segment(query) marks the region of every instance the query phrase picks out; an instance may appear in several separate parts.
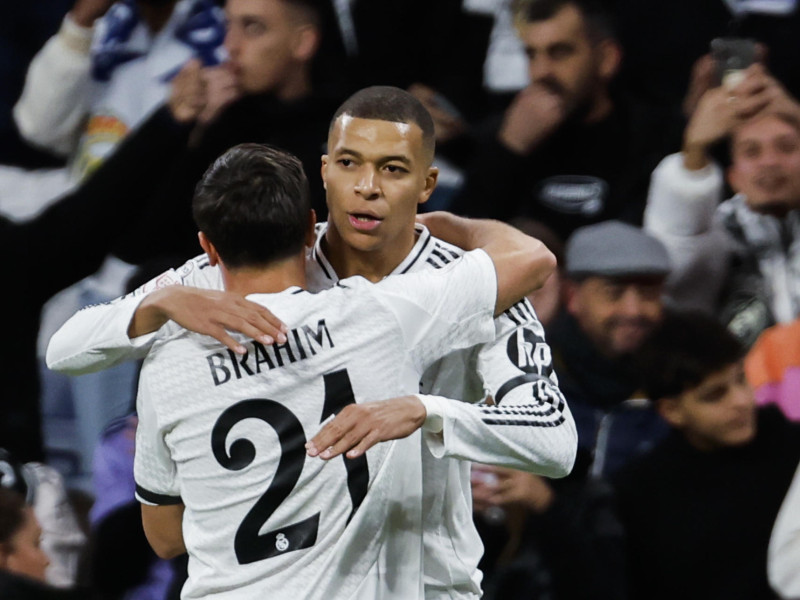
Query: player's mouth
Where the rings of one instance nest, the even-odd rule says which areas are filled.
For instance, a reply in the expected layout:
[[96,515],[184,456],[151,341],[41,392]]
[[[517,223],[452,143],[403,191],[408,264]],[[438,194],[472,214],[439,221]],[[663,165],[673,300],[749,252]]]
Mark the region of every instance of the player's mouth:
[[378,227],[383,220],[372,215],[361,213],[349,213],[348,216],[351,226],[358,231],[371,231]]

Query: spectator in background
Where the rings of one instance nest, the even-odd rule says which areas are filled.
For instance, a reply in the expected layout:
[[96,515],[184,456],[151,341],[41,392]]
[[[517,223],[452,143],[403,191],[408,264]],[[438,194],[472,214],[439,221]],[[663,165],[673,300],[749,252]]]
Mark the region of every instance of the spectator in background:
[[591,474],[599,476],[611,473],[633,456],[652,446],[666,429],[650,405],[641,394],[639,376],[629,361],[663,318],[664,305],[662,297],[665,279],[670,271],[670,262],[665,248],[658,240],[636,227],[615,220],[578,229],[567,242],[565,277],[565,308],[551,325],[548,334],[561,387],[573,411],[579,434],[579,451],[591,456]]
[[16,491],[24,497],[27,505],[31,507],[41,528],[41,547],[50,560],[45,573],[45,579],[49,584],[61,588],[70,588],[75,586],[79,578],[79,564],[85,550],[86,535],[82,528],[82,520],[65,487],[63,479],[54,468],[39,462],[22,463],[4,449],[0,448],[0,487]]
[[[789,322],[800,313],[800,247],[795,243],[800,233],[800,137],[800,106],[760,64],[746,70],[744,80],[732,88],[721,86],[706,91],[686,128],[682,152],[666,157],[653,173],[644,226],[668,247],[675,268],[668,282],[669,297],[678,305],[717,314],[749,348],[762,330],[775,322]],[[730,139],[731,166],[726,175],[736,195],[721,204],[724,183],[722,169],[711,159],[710,150],[718,141]]]
[[22,137],[33,145],[64,157],[70,162],[69,169],[53,172],[0,169],[0,205],[17,217],[27,218],[76,184],[111,152],[117,144],[166,98],[170,81],[188,59],[198,57],[207,65],[219,63],[223,29],[221,11],[212,0],[121,0],[115,3],[110,0],[78,0],[65,18],[60,31],[47,42],[31,63],[22,94],[14,109],[14,117]]
[[45,572],[49,563],[49,558],[40,546],[40,539],[42,531],[32,508],[26,505],[24,498],[17,492],[0,486],[0,597],[16,600],[84,600],[87,596],[87,590],[62,590],[45,584]]
[[759,599],[774,598],[767,581],[767,548],[773,524],[800,459],[800,425],[789,423],[774,406],[758,410],[742,366],[743,347],[723,325],[710,316],[699,314],[668,315],[661,327],[642,348],[639,355],[646,393],[657,403],[658,412],[672,428],[668,438],[614,477],[619,513],[625,529],[629,572],[631,599],[655,600],[680,598],[709,600],[738,598]]
[[[330,115],[341,100],[315,90],[311,67],[321,40],[321,16],[314,0],[228,0],[225,9],[228,21],[225,43],[230,59],[223,65],[234,77],[239,97],[228,106],[226,87],[205,84],[207,69],[198,64],[189,64],[175,81],[175,94],[195,98],[194,109],[175,117],[196,123],[191,144],[155,173],[160,179],[149,194],[149,209],[142,214],[131,235],[119,237],[114,252],[129,263],[141,264],[163,255],[174,255],[185,259],[196,254],[197,240],[191,214],[191,199],[196,183],[215,158],[237,143],[256,141],[286,149],[301,159],[308,174],[312,192],[312,206],[322,220],[327,214],[320,168],[320,157],[324,150]],[[153,131],[148,143],[155,147],[177,135],[174,129]],[[138,176],[126,166],[117,176],[122,180]],[[151,241],[147,244],[141,244],[142,235]]]
[[[183,140],[179,151],[164,157],[159,167],[148,172],[147,193],[142,197],[146,207],[110,249],[113,255],[131,264],[142,264],[164,255],[177,255],[181,260],[196,254],[196,235],[191,216],[191,196],[197,181],[215,157],[239,142],[255,140],[271,143],[296,153],[304,162],[313,182],[315,210],[326,214],[319,165],[330,115],[337,103],[314,93],[310,66],[320,42],[320,19],[314,0],[229,0],[225,7],[228,23],[224,44],[230,58],[221,67],[205,67],[198,61],[190,61],[173,80],[171,99],[191,99],[180,105],[181,114],[171,110],[172,120],[195,123],[190,145],[185,143],[183,126],[149,127],[134,133],[138,143],[160,148],[165,144],[174,147],[176,139]],[[87,424],[81,438],[83,473],[89,472],[92,451],[103,428],[114,418],[122,415],[130,404],[133,372],[129,366],[120,366],[111,385],[100,386],[114,375],[107,373],[88,375],[69,382],[80,414],[77,422]],[[142,176],[136,164],[114,163],[115,173],[106,173],[122,183]],[[81,304],[107,300],[106,285],[100,298],[96,292]],[[49,337],[51,328],[42,333]],[[98,404],[106,407],[101,413]]]
[[[671,266],[663,244],[638,228],[615,220],[579,228],[567,242],[564,287],[565,306],[546,330],[560,384],[577,423],[579,452],[577,464],[568,478],[554,482],[523,471],[478,465],[473,482],[476,521],[487,548],[481,567],[487,571],[487,598],[508,600],[533,596],[563,599],[624,598],[625,581],[621,531],[607,479],[634,458],[649,450],[665,436],[667,428],[640,389],[640,380],[631,360],[663,317],[662,286]],[[499,527],[491,518],[499,514],[503,520]]]
[[58,158],[32,148],[22,140],[12,117],[12,109],[20,94],[29,62],[47,40],[58,28],[61,21],[73,4],[73,0],[54,0],[46,3],[3,3],[0,7],[0,79],[3,83],[0,94],[0,164],[10,164],[28,168],[55,167],[64,164]]
[[[42,306],[54,293],[95,271],[118,236],[134,223],[137,212],[146,208],[142,201],[151,182],[148,177],[134,177],[122,188],[115,176],[114,162],[129,165],[143,174],[160,169],[162,156],[152,150],[145,140],[129,138],[109,161],[109,170],[100,169],[90,177],[80,191],[70,194],[35,218],[24,223],[16,223],[0,218],[0,248],[7,258],[6,277],[15,282],[16,292],[3,295],[2,309],[8,316],[7,334],[15,341],[0,348],[0,378],[4,382],[0,394],[0,438],[7,449],[22,462],[41,461],[43,457],[39,387],[36,365],[36,341]],[[158,111],[145,126],[157,130],[183,127],[168,121],[164,111]],[[184,128],[183,139],[166,140],[160,148],[163,153],[173,153],[185,143],[189,133]]]
[[[410,89],[429,109],[438,107],[448,113],[432,115],[440,126],[452,121],[451,104],[465,121],[471,121],[485,114],[487,104],[494,91],[521,87],[517,73],[507,73],[504,59],[509,47],[498,48],[494,37],[499,33],[498,28],[507,28],[508,0],[444,0],[432,3],[424,0],[407,0],[402,3],[389,3],[366,0],[328,0],[335,8],[346,53],[346,77],[353,90],[370,85],[390,85]],[[492,61],[491,74],[487,70],[486,60]],[[499,83],[503,76],[512,83]],[[443,97],[447,107],[438,103]]]
[[577,227],[612,218],[640,224],[645,202],[649,172],[663,156],[677,148],[680,128],[676,119],[613,93],[612,84],[622,59],[622,50],[615,38],[609,18],[599,3],[591,0],[537,0],[522,4],[517,19],[518,31],[528,53],[531,84],[517,95],[496,126],[490,127],[487,135],[478,135],[463,188],[454,202],[453,210],[464,214],[508,219],[521,214],[541,221],[565,240]]
[[[82,181],[108,157],[121,141],[159,106],[170,90],[170,82],[186,61],[196,55],[208,64],[217,64],[224,30],[220,8],[211,0],[77,0],[63,21],[61,30],[46,43],[30,65],[22,94],[13,112],[21,136],[34,145],[63,156],[69,163],[68,168],[52,171],[32,171],[0,167],[0,210],[16,222],[31,219]],[[45,374],[42,379],[42,402],[46,414],[62,397],[76,415],[76,438],[64,444],[84,449],[78,453],[76,481],[68,480],[70,487],[89,481],[81,478],[90,464],[90,452],[109,412],[115,417],[113,404],[102,411],[84,411],[81,398],[102,395],[105,386],[130,385],[133,370],[122,368],[101,378],[74,383]],[[69,289],[49,288],[50,294],[61,293],[42,310],[44,340],[50,328],[58,326],[70,313],[87,304],[105,301],[120,294],[130,266],[109,256],[84,276],[94,275]],[[33,304],[40,310],[38,294]],[[105,201],[114,202],[114,193]]]

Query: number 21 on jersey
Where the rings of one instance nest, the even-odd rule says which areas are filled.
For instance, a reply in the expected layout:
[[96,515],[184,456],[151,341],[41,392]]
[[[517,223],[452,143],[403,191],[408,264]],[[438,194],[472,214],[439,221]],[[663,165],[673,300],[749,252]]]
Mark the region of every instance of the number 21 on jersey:
[[[263,534],[258,532],[278,507],[291,493],[301,474],[306,456],[305,445],[307,441],[300,420],[287,408],[278,402],[268,399],[247,399],[232,405],[222,413],[212,429],[211,444],[214,456],[220,465],[231,471],[239,471],[251,464],[255,457],[255,447],[251,441],[243,438],[236,439],[230,446],[230,453],[226,449],[226,440],[231,429],[242,420],[253,418],[262,420],[276,431],[281,448],[281,457],[271,484],[247,514],[238,528],[234,541],[234,550],[239,564],[248,564],[312,546],[316,543],[320,513],[295,523],[282,525]],[[355,401],[348,373],[344,369],[323,375],[325,395],[320,423]],[[352,518],[367,493],[369,480],[368,466],[365,454],[351,460],[342,454],[347,472],[347,482],[352,508],[348,521]]]

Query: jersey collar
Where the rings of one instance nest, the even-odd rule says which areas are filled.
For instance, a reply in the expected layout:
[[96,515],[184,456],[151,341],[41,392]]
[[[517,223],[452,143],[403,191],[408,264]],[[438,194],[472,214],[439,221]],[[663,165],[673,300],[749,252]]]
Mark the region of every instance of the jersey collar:
[[[424,256],[429,247],[433,243],[433,238],[427,228],[419,223],[415,223],[415,231],[417,235],[417,240],[412,249],[406,257],[390,274],[392,275],[406,273]],[[331,283],[335,283],[339,279],[328,258],[322,248],[322,240],[327,229],[327,223],[318,223],[316,226],[316,241],[312,250],[309,258],[317,264],[320,270]]]

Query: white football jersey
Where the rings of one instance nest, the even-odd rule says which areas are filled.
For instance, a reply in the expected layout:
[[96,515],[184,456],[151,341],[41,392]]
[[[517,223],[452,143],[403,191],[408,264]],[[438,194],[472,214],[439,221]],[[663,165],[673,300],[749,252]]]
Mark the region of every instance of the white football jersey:
[[[424,560],[426,600],[475,600],[481,597],[481,575],[478,565],[484,547],[473,523],[469,461],[519,469],[551,477],[562,477],[571,470],[578,440],[574,420],[560,391],[543,328],[529,302],[522,301],[495,319],[495,337],[491,342],[452,353],[429,368],[422,378],[421,390],[464,402],[442,402],[427,409],[438,408],[444,427],[439,435],[423,432],[422,457],[423,466]],[[52,369],[71,374],[90,372],[133,358],[143,358],[167,328],[131,340],[127,334],[129,324],[141,300],[154,290],[170,285],[184,285],[210,289],[225,289],[219,269],[209,265],[208,258],[202,254],[176,269],[163,273],[132,293],[110,303],[89,307],[75,314],[52,338],[47,353],[47,364]],[[416,246],[391,274],[438,270],[453,262],[464,251],[432,236],[427,229],[418,224]],[[307,278],[311,291],[333,287],[339,281],[320,244],[327,224],[319,224],[317,241],[307,259]],[[490,395],[497,405],[491,406],[481,402]],[[280,319],[284,315],[270,307]]]
[[419,432],[404,439],[375,446],[359,459],[324,460],[306,457],[304,445],[328,419],[349,403],[374,401],[418,392],[421,374],[431,363],[451,351],[493,339],[495,331],[492,315],[497,291],[495,271],[485,252],[468,253],[445,269],[387,279],[376,286],[359,277],[344,280],[332,289],[315,294],[297,288],[277,294],[249,296],[279,314],[290,330],[286,344],[266,346],[240,336],[249,353],[238,357],[211,338],[176,328],[156,342],[142,368],[137,409],[139,413],[135,470],[138,500],[154,504],[184,503],[183,535],[189,555],[189,576],[181,598],[251,599],[264,597],[293,600],[312,598],[422,598],[422,480]]
[[[422,458],[423,472],[423,527],[425,600],[478,600],[482,595],[479,562],[483,554],[483,543],[473,523],[470,461],[520,469],[548,476],[562,476],[570,471],[575,454],[577,435],[573,418],[559,388],[544,330],[529,302],[522,300],[495,319],[495,336],[491,342],[452,352],[429,367],[423,375],[420,386],[421,392],[461,400],[440,406],[444,422],[442,436],[423,432]],[[463,254],[463,250],[434,237],[419,225],[417,244],[392,274],[434,271],[445,268]],[[319,228],[317,242],[307,263],[307,272],[310,284],[321,290],[336,284],[336,275],[321,247],[324,225]],[[491,407],[482,402],[490,396],[497,405]]]

